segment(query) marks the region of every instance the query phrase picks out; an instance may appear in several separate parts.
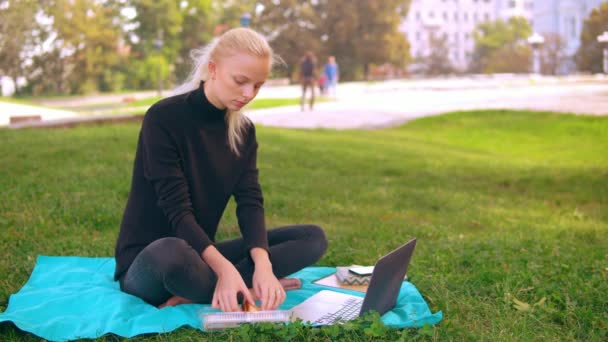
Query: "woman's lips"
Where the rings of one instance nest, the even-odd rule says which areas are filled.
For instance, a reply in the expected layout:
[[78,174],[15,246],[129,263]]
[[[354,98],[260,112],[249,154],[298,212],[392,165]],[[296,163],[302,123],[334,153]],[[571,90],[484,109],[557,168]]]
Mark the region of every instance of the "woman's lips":
[[242,102],[237,100],[235,100],[235,104],[240,108],[246,105],[247,104],[246,102]]

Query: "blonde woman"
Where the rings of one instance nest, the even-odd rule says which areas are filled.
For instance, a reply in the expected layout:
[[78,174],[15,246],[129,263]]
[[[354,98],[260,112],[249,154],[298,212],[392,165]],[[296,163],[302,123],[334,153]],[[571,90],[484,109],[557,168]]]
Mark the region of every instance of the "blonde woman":
[[[177,90],[178,95],[161,100],[149,109],[142,124],[135,159],[131,187],[116,246],[116,277],[122,290],[161,308],[188,302],[209,303],[223,311],[239,311],[238,296],[251,305],[258,299],[263,310],[276,309],[285,299],[286,295],[280,279],[318,261],[326,250],[327,244],[323,229],[313,225],[296,225],[267,230],[265,226],[262,191],[258,179],[256,134],[254,125],[239,110],[253,99],[268,77],[275,59],[272,49],[261,35],[251,29],[237,28],[226,32],[200,51],[194,51],[195,67],[188,81]],[[217,243],[214,238],[222,214],[231,196],[235,197],[238,222],[242,237]]]

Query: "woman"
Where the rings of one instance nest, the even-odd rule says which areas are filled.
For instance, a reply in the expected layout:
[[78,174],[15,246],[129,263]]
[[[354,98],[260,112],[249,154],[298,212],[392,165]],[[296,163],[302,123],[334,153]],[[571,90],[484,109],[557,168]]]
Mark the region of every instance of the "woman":
[[315,98],[316,70],[316,59],[312,51],[307,51],[303,57],[300,63],[300,78],[302,90],[301,101],[301,111],[304,111],[306,99],[307,89],[310,89],[310,94],[309,107],[311,111],[313,110]]
[[[238,311],[238,294],[251,305],[259,298],[263,310],[276,309],[284,300],[286,295],[279,279],[314,263],[320,259],[328,246],[322,229],[312,225],[289,226],[265,231],[263,200],[257,169],[257,142],[253,123],[241,114],[240,110],[255,97],[267,78],[275,59],[271,48],[262,36],[250,29],[238,28],[228,31],[195,54],[195,67],[188,81],[177,90],[178,95],[161,100],[150,108],[144,117],[135,158],[131,189],[122,221],[115,254],[117,263],[115,277],[123,291],[139,297],[151,304],[160,307],[192,302],[209,304],[224,311]],[[242,237],[216,243],[214,238],[220,219],[231,195],[237,203],[236,213]]]

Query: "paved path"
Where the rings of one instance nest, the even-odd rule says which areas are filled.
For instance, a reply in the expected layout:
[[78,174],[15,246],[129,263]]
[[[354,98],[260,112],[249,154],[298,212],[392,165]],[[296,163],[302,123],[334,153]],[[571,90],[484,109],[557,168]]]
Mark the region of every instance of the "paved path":
[[[331,128],[335,129],[376,128],[396,125],[418,117],[441,114],[449,111],[483,109],[523,109],[603,115],[608,114],[608,78],[601,77],[587,78],[534,78],[520,77],[485,78],[461,78],[453,79],[392,81],[372,83],[362,82],[339,84],[337,101],[318,103],[314,110],[301,112],[299,106],[280,107],[246,112],[256,123],[270,126],[300,128]],[[45,109],[4,103],[0,101],[0,126],[8,124],[9,115],[41,115],[43,120],[66,119],[78,116],[74,112]],[[262,98],[288,98],[299,97],[300,90],[298,86],[264,87],[258,96]],[[99,102],[103,95],[82,100],[88,103]],[[154,95],[154,92],[138,93],[137,98]],[[117,96],[117,102],[127,95],[111,95]],[[62,103],[69,108],[71,103]]]
[[[419,117],[439,114],[451,111],[485,109],[524,109],[599,115],[608,115],[608,79],[583,82],[552,82],[546,79],[541,85],[536,81],[525,80],[494,82],[464,82],[460,80],[408,82],[398,81],[367,85],[340,85],[338,101],[317,104],[314,111],[301,111],[298,106],[275,108],[253,111],[248,114],[255,122],[270,126],[301,128],[332,128],[337,129],[378,128],[396,125]],[[297,96],[297,88],[292,96]]]

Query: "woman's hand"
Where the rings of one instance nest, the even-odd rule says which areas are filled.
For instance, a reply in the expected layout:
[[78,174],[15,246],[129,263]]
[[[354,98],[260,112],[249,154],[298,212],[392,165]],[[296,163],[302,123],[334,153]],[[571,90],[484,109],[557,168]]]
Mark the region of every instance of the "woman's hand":
[[286,297],[285,291],[283,287],[272,271],[272,266],[269,259],[268,252],[261,248],[253,248],[250,252],[255,265],[255,268],[252,281],[253,289],[255,294],[262,302],[261,310],[273,310],[283,303]]
[[239,291],[243,296],[244,300],[251,304],[255,304],[251,294],[240,274],[232,263],[225,259],[214,246],[208,246],[202,253],[202,257],[216,274],[218,278],[211,303],[213,308],[218,308],[225,312],[234,311],[240,311],[237,299]]
[[234,266],[231,264],[217,274],[218,278],[212,301],[212,308],[218,308],[225,312],[236,311],[242,311],[237,300],[237,293],[242,293],[244,300],[249,302],[251,305],[255,303],[252,298],[248,288],[240,275]]
[[286,297],[286,294],[282,286],[272,271],[272,267],[260,267],[256,265],[253,277],[253,289],[256,296],[260,299],[262,304],[261,307],[262,310],[275,310],[279,305],[283,303]]

